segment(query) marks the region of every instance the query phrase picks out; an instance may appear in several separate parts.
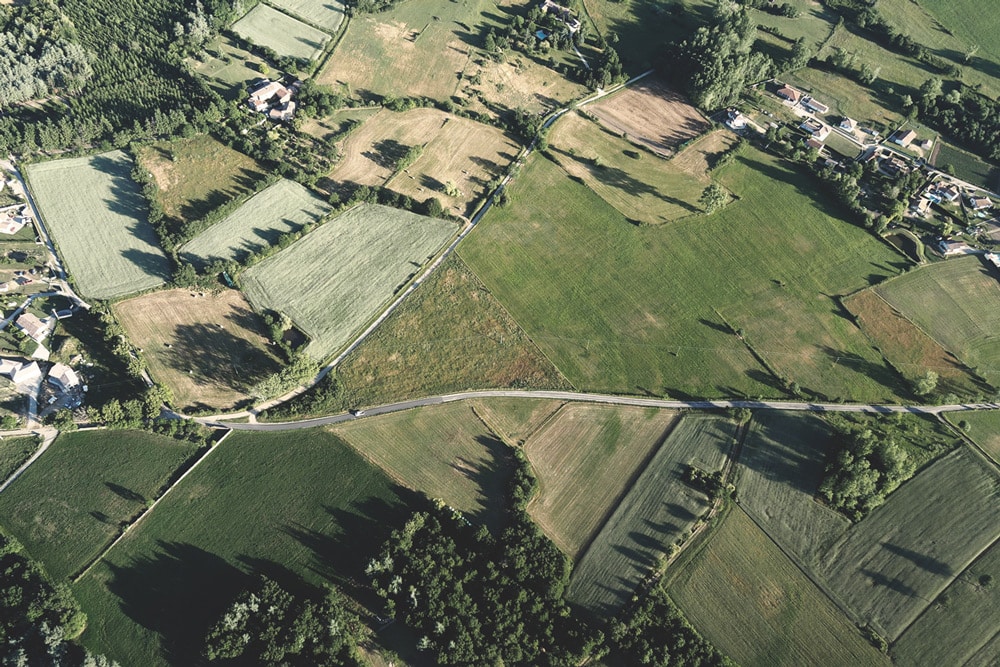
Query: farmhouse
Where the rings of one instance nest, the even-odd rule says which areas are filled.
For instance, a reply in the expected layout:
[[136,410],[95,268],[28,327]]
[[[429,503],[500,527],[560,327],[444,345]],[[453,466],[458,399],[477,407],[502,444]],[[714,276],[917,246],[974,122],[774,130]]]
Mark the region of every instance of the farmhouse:
[[47,380],[49,384],[65,392],[80,386],[81,384],[79,377],[75,371],[70,367],[60,363],[56,363],[50,370]]
[[821,122],[813,119],[808,119],[799,126],[799,128],[813,135],[816,140],[821,141],[825,140],[831,131],[829,127],[825,125]]
[[581,22],[573,16],[572,11],[568,8],[558,4],[552,0],[543,0],[540,7],[543,13],[551,13],[559,18],[568,28],[571,34],[576,32],[581,26]]
[[268,112],[268,117],[273,120],[281,121],[283,122],[289,120],[293,117],[295,110],[297,104],[293,101],[289,101],[273,107]]
[[273,82],[265,78],[251,86],[248,104],[251,109],[260,113],[266,113],[272,120],[287,121],[293,117],[295,109],[295,103],[290,100],[302,85],[302,81],[296,81],[286,88],[281,82]]
[[43,341],[48,332],[48,328],[45,323],[32,313],[24,313],[17,319],[16,324],[28,337],[39,343]]
[[779,96],[792,103],[798,103],[801,98],[801,93],[788,85],[784,85],[775,93]]
[[897,144],[903,147],[908,147],[917,137],[917,133],[911,129],[904,132],[898,132],[893,136],[892,141]]
[[813,98],[807,96],[802,101],[802,105],[808,109],[817,113],[826,113],[830,110],[828,106],[819,102]]

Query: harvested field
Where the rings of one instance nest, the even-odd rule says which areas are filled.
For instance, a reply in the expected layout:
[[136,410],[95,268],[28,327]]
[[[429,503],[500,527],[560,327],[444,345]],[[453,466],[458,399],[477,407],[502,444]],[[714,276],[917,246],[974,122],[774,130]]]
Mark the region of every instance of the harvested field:
[[131,341],[139,347],[154,379],[170,388],[174,396],[173,406],[184,411],[212,409],[220,412],[233,408],[250,398],[248,391],[256,382],[279,370],[280,363],[267,348],[267,333],[262,323],[239,292],[229,289],[218,293],[197,293],[183,288],[153,293],[118,303],[114,308]]
[[280,9],[331,34],[336,34],[344,18],[345,10],[343,3],[338,0],[272,0],[273,4]]
[[155,287],[169,279],[171,272],[170,262],[159,247],[154,230],[147,220],[147,205],[138,186],[131,178],[132,161],[122,151],[114,151],[94,156],[57,160],[27,165],[24,169],[32,195],[78,289],[84,296],[104,299],[117,297]]
[[854,667],[864,665],[890,666],[889,659],[871,646],[819,589],[795,567],[741,509],[733,508],[725,517],[721,526],[676,574],[668,574],[668,592],[687,618],[714,646],[745,667],[770,667],[812,665]]
[[304,351],[317,360],[326,359],[340,348],[386,305],[404,284],[458,232],[454,223],[379,205],[361,205],[330,220],[286,249],[247,270],[240,277],[242,288],[255,307],[271,309],[285,314],[311,339]]
[[490,398],[471,401],[471,404],[479,417],[487,424],[492,431],[512,446],[521,446],[548,420],[552,418],[564,403],[554,400],[515,398]]
[[257,45],[269,48],[280,56],[289,56],[306,60],[314,60],[320,55],[330,39],[329,35],[262,3],[257,5],[231,27],[234,32]]
[[1000,411],[996,410],[956,413],[948,417],[954,425],[968,425],[967,433],[993,460],[1000,464]]
[[710,473],[721,469],[732,444],[735,428],[731,421],[721,418],[688,415],[676,425],[583,554],[573,572],[566,598],[599,616],[608,617],[617,612],[671,544],[687,535],[694,523],[709,507],[706,495],[683,481],[682,475],[687,465],[694,465]]
[[622,91],[584,107],[614,134],[625,134],[627,139],[643,145],[657,154],[668,156],[674,153],[679,145],[706,131],[710,126],[701,113],[684,98],[660,80],[647,76]]
[[676,418],[675,412],[654,409],[583,404],[567,404],[529,439],[524,450],[538,479],[539,490],[529,506],[531,516],[560,549],[575,560],[596,534],[664,438]]
[[298,231],[308,225],[318,223],[331,209],[330,205],[303,186],[293,181],[282,179],[253,196],[232,213],[203,232],[181,247],[178,252],[180,258],[202,269],[213,262],[233,260],[244,261],[248,255],[276,243],[282,234]]

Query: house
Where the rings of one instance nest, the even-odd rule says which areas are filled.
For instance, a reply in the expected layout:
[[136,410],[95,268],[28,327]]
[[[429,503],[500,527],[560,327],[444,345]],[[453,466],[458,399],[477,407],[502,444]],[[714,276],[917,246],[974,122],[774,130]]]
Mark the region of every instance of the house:
[[812,119],[807,119],[798,127],[813,135],[813,137],[819,141],[824,141],[830,133],[830,128],[819,121]]
[[817,113],[827,114],[829,110],[828,106],[817,101],[811,97],[805,97],[802,101],[802,105],[808,109]]
[[279,82],[273,82],[266,79],[256,84],[251,89],[248,104],[253,111],[261,112],[265,111],[273,104],[284,104],[290,101],[293,93],[287,88]]
[[776,93],[777,95],[794,104],[799,102],[802,94],[798,91],[784,84]]
[[943,239],[937,243],[937,249],[945,256],[974,254],[976,250],[964,243],[944,240]]
[[911,210],[919,215],[926,216],[930,210],[932,205],[932,201],[922,197],[918,197],[911,202]]
[[49,384],[65,392],[81,386],[81,382],[79,377],[75,371],[70,367],[60,363],[56,363],[50,370],[47,380]]
[[743,116],[741,112],[737,110],[729,110],[725,124],[731,129],[735,131],[745,129],[747,124],[747,120],[745,116]]
[[933,145],[933,141],[930,139],[926,139],[920,143],[919,146],[922,150],[926,151],[930,150]]
[[839,123],[839,128],[848,132],[854,132],[857,127],[856,121],[850,118],[845,116]]
[[960,197],[960,190],[955,184],[945,181],[939,181],[931,186],[925,194],[927,198],[936,203],[950,202],[954,202]]
[[991,252],[985,255],[985,259],[995,266],[995,267],[1000,268],[1000,255]]
[[879,171],[888,176],[892,177],[896,177],[910,172],[910,168],[906,161],[896,156],[891,156],[881,160],[878,167]]
[[543,13],[551,13],[559,18],[567,27],[571,34],[579,30],[581,26],[581,22],[573,16],[572,11],[568,8],[558,4],[552,0],[543,0],[540,7]]
[[824,145],[822,141],[819,140],[814,137],[806,138],[804,142],[806,146],[810,148],[814,148],[818,150],[822,149]]
[[978,196],[980,197],[972,196],[967,199],[969,207],[976,211],[991,208],[993,203],[988,197]]
[[24,313],[17,319],[16,324],[27,336],[39,343],[41,343],[48,333],[48,328],[45,323],[32,313]]
[[296,105],[295,101],[289,101],[271,108],[268,113],[268,117],[273,120],[281,121],[282,122],[290,120],[293,116],[295,111]]
[[42,374],[37,362],[33,362],[21,364],[11,375],[11,379],[15,384],[19,384],[31,382],[41,379]]
[[891,140],[895,143],[903,147],[908,147],[917,137],[917,133],[911,129],[904,132],[896,132]]

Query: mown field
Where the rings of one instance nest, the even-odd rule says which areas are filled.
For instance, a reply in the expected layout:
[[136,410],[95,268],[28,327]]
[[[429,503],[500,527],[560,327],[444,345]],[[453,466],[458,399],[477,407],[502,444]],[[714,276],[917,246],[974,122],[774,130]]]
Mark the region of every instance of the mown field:
[[293,181],[282,179],[251,197],[233,212],[186,243],[178,251],[180,258],[201,268],[216,261],[243,260],[249,255],[275,243],[282,234],[297,231],[310,224],[318,222],[332,209],[326,202],[303,186]]
[[567,404],[529,439],[523,447],[538,480],[539,489],[529,506],[529,513],[547,535],[571,558],[576,559],[601,527],[665,437],[677,416],[675,412],[644,408],[575,404]]
[[337,582],[348,594],[363,596],[364,566],[393,528],[401,526],[413,508],[408,502],[411,496],[333,435],[318,429],[275,434],[236,433],[228,438],[93,570],[73,588],[89,619],[83,642],[125,665],[200,664],[204,634],[237,592],[253,583],[248,574],[263,574],[296,591],[311,590],[327,582]]
[[1000,19],[994,12],[982,12],[983,6],[975,0],[920,0],[920,4],[943,24],[948,30],[952,31],[970,45],[976,45],[981,47],[977,57],[989,59],[996,63],[1000,63],[1000,46],[996,42],[995,37],[1000,27]]
[[472,406],[465,401],[432,406],[359,420],[336,426],[330,429],[364,457],[384,470],[400,484],[439,499],[468,515],[477,523],[499,530],[506,517],[507,489],[512,471],[512,458],[505,444],[478,418]]
[[20,540],[31,554],[42,562],[51,576],[61,581],[79,571],[119,534],[119,525],[140,514],[181,465],[195,453],[192,445],[149,433],[126,431],[85,431],[61,434],[43,455],[0,495],[0,523]]
[[549,137],[549,154],[572,176],[580,179],[603,199],[630,220],[642,223],[658,224],[701,213],[703,209],[698,200],[711,179],[708,173],[709,161],[730,146],[736,137],[722,130],[698,140],[668,161],[637,148],[627,141],[611,134],[596,123],[576,114],[565,114],[555,126]]
[[668,574],[667,590],[690,622],[716,647],[741,665],[766,667],[810,665],[850,666],[877,665],[888,667],[892,662],[873,647],[814,584],[810,581],[740,509],[734,507],[725,517],[721,526],[709,536],[709,541],[676,573]]
[[[379,405],[414,397],[448,393],[476,388],[516,388],[565,389],[571,386],[470,270],[453,254],[384,322],[338,366],[337,373],[347,406]],[[512,431],[521,428],[512,424]]]
[[[777,372],[798,383],[804,391],[833,398],[897,401],[900,381],[853,323],[841,316],[836,296],[885,279],[910,263],[861,229],[827,214],[837,206],[815,191],[807,175],[757,151],[750,151],[715,175],[739,199],[715,214],[656,227],[636,227],[589,189],[570,179],[556,164],[542,157],[532,159],[510,188],[510,205],[490,212],[458,252],[544,352],[578,389],[699,396],[782,395],[772,376],[753,358],[733,329],[743,329],[744,337]],[[775,211],[795,211],[795,215],[774,215]]]
[[280,56],[289,56],[313,61],[321,54],[330,38],[328,34],[293,18],[265,4],[259,4],[252,9],[242,18],[232,25],[231,29],[240,36],[260,46],[271,48]]
[[345,11],[344,4],[338,0],[323,0],[319,3],[315,0],[272,0],[275,6],[296,17],[316,26],[334,35],[343,23]]
[[995,461],[1000,465],[1000,411],[991,410],[987,411],[965,412],[952,414],[947,419],[957,426],[967,425],[967,434]]
[[248,391],[257,382],[280,369],[280,362],[268,349],[267,331],[257,315],[237,290],[226,290],[216,293],[204,293],[179,289],[156,292],[120,302],[113,309],[132,342],[139,347],[154,379],[171,389],[173,396],[172,406],[181,410],[227,410],[250,398]]
[[112,298],[158,286],[169,279],[171,270],[169,261],[158,245],[154,230],[147,220],[147,206],[137,185],[131,178],[132,163],[122,151],[113,151],[105,154],[31,164],[24,167],[31,193],[77,287],[84,296],[95,298]]
[[995,386],[1000,386],[1000,281],[996,272],[978,257],[968,256],[921,267],[875,289],[878,294],[935,340]]
[[346,344],[392,297],[458,230],[453,223],[379,205],[362,205],[332,219],[278,254],[255,265],[241,275],[241,285],[248,298],[258,309],[266,308],[286,314],[310,339],[305,351],[316,359],[325,359]]
[[37,437],[30,436],[22,437],[8,437],[0,440],[0,483],[7,480],[38,448],[40,443]]
[[801,90],[810,92],[831,109],[828,118],[838,115],[851,117],[863,125],[878,127],[896,127],[903,117],[892,109],[896,103],[881,95],[877,90],[869,89],[838,73],[808,68],[802,68],[785,76],[784,80]]
[[955,580],[894,644],[891,653],[898,664],[924,667],[946,664],[980,664],[975,658],[981,650],[986,662],[997,658],[996,647],[988,653],[991,640],[995,643],[998,634],[996,613],[1000,602],[1000,541],[991,547]]
[[688,415],[678,423],[609,517],[580,559],[573,572],[567,594],[569,600],[602,617],[611,617],[629,599],[636,587],[671,544],[687,534],[694,523],[708,508],[707,496],[682,480],[686,465],[694,465],[708,473],[721,469],[732,444],[735,428],[732,422],[723,418]]

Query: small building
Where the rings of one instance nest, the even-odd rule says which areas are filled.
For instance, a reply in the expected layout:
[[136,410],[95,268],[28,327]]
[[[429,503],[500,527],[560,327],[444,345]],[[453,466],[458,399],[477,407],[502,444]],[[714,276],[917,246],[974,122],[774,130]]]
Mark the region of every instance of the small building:
[[813,137],[819,141],[824,141],[830,133],[830,128],[821,122],[813,119],[806,119],[799,127],[803,130],[813,135]]
[[293,101],[288,101],[286,102],[271,108],[268,113],[268,117],[273,120],[284,122],[292,119],[296,108],[296,103]]
[[857,127],[857,122],[850,118],[845,116],[840,122],[838,126],[839,128],[848,132],[854,132]]
[[80,378],[74,370],[65,364],[57,363],[50,369],[47,380],[49,384],[64,392],[74,389],[81,386]]
[[12,359],[0,358],[0,375],[12,376],[15,371],[21,366],[21,362]]
[[802,96],[802,93],[787,85],[783,85],[776,93],[777,95],[794,104],[799,102]]
[[988,197],[980,196],[972,196],[967,199],[969,207],[973,210],[977,211],[987,209],[993,207],[993,202]]
[[920,143],[919,146],[922,150],[927,151],[931,149],[933,145],[933,141],[930,139],[926,139]]
[[879,171],[886,175],[894,178],[900,175],[907,174],[911,171],[907,162],[897,156],[893,155],[883,159],[879,163],[878,167]]
[[39,343],[42,342],[48,333],[48,328],[45,323],[32,313],[24,313],[16,320],[16,325],[30,338]]
[[904,131],[899,131],[895,133],[891,140],[898,145],[904,147],[908,147],[917,137],[917,133],[911,129]]
[[727,119],[724,123],[732,130],[736,131],[745,129],[747,125],[747,119],[739,110],[728,110]]
[[993,265],[998,268],[1000,268],[1000,256],[996,253],[991,252],[985,254],[985,259]]
[[821,150],[824,146],[823,142],[819,140],[814,137],[809,137],[804,140],[805,145],[810,148],[813,148],[817,150]]
[[937,245],[937,249],[945,256],[975,254],[975,249],[964,243],[945,240],[940,240]]
[[808,109],[817,113],[827,114],[829,110],[828,106],[819,102],[810,96],[804,98],[802,101],[802,105]]

